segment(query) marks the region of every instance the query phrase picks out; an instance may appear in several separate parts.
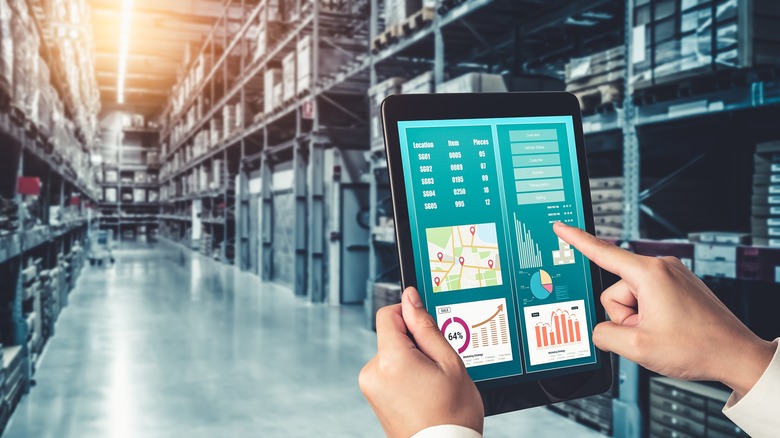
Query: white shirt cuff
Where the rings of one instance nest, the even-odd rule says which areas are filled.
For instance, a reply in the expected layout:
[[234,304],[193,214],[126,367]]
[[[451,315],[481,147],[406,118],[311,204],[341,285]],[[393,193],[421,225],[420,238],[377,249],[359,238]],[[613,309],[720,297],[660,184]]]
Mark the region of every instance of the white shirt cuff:
[[415,434],[412,438],[482,438],[481,434],[469,428],[455,425],[440,425],[427,428]]
[[[778,390],[780,390],[780,346],[776,350],[774,356],[768,367],[751,390],[738,401],[734,393],[732,393],[723,409],[723,413],[733,422],[753,438],[776,437],[780,426],[780,418],[777,414]],[[780,344],[780,337],[773,342]]]

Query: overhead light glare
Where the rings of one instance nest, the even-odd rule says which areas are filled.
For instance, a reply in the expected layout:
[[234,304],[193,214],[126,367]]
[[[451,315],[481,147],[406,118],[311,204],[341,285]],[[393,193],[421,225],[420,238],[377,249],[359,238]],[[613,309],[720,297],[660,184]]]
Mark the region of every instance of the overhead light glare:
[[125,82],[127,66],[127,60],[129,49],[131,27],[132,11],[132,0],[122,0],[122,11],[120,21],[120,32],[119,55],[118,69],[117,86],[117,104],[124,104],[125,100]]

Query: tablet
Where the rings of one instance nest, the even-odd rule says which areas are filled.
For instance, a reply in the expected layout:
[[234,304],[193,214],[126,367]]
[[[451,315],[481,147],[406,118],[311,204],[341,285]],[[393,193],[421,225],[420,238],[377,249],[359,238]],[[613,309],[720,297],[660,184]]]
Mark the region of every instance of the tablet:
[[596,348],[592,341],[592,328],[605,317],[599,298],[602,288],[599,268],[554,234],[552,226],[556,220],[594,233],[593,217],[579,103],[571,93],[536,93],[398,95],[387,98],[381,105],[403,287],[415,286],[446,339],[459,355],[481,392],[488,415],[601,393],[611,386],[610,356]]

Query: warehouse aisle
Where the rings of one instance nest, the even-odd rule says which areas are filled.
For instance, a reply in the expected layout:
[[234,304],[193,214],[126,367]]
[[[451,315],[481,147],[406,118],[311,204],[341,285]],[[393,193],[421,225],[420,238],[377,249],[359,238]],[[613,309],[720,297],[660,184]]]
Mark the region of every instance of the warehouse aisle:
[[[116,266],[110,269],[86,268],[63,313],[37,373],[37,384],[16,410],[4,437],[170,437],[261,436],[265,437],[344,436],[380,436],[382,432],[357,387],[357,372],[375,351],[375,334],[364,329],[362,308],[315,306],[295,298],[289,291],[175,247],[160,243],[153,248],[142,246],[119,251]],[[600,435],[541,408],[487,420],[487,436],[549,436],[552,429],[567,437]]]

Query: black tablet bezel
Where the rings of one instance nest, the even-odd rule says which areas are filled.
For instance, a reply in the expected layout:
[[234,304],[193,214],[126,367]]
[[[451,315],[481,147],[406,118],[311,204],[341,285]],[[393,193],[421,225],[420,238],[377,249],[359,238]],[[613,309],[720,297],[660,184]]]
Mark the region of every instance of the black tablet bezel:
[[[398,121],[468,119],[552,116],[571,116],[573,121],[586,230],[591,234],[595,232],[582,123],[579,102],[573,94],[565,92],[531,92],[527,93],[440,94],[394,95],[384,100],[381,108],[389,177],[390,182],[401,277],[403,287],[416,286],[417,279],[413,252],[398,128]],[[603,393],[609,389],[612,383],[612,373],[609,354],[596,349],[602,365],[600,369],[585,371],[563,376],[520,383],[501,383],[509,378],[476,383],[483,398],[486,416]],[[599,266],[590,263],[597,323],[605,320],[605,313],[599,297],[603,290]]]

